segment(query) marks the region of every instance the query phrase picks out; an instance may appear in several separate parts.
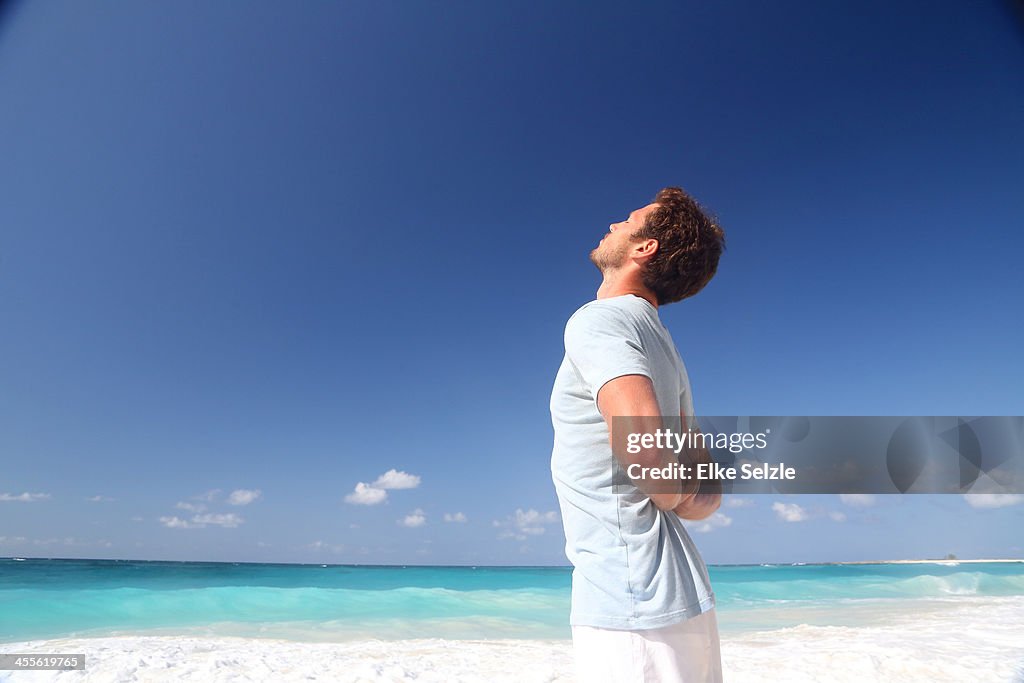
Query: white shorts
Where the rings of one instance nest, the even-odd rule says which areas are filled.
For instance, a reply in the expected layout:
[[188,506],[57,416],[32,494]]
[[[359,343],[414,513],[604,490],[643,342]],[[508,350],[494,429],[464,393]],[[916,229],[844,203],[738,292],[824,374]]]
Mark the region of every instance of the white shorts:
[[611,683],[677,683],[722,683],[721,655],[716,612],[713,608],[703,614],[666,627],[640,630],[620,630],[599,628],[590,626],[572,626],[576,675],[580,683],[606,682]]

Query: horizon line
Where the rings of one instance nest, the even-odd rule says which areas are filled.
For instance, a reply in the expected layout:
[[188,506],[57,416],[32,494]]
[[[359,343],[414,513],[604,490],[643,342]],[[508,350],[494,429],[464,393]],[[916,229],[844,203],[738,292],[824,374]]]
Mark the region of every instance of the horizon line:
[[[27,561],[31,560],[129,562],[173,563],[182,564],[226,564],[239,565],[244,564],[324,567],[406,568],[528,568],[573,569],[572,564],[558,565],[526,565],[504,564],[497,565],[479,564],[388,564],[366,563],[284,562],[213,560],[139,559],[129,558],[42,557],[16,556],[0,556],[0,560]],[[707,563],[707,567],[803,566],[889,564],[938,563],[948,564],[971,563],[1003,563],[1024,562],[1024,558],[948,558],[941,558],[839,561],[801,562]]]

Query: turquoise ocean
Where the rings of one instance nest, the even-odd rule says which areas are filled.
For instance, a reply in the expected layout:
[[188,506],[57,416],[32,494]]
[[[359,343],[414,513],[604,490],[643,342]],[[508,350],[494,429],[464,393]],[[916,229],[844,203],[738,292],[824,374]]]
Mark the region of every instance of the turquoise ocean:
[[[570,567],[371,566],[8,558],[0,560],[0,642],[115,635],[225,635],[307,641],[427,638],[472,639],[490,638],[569,639]],[[800,625],[862,626],[884,622],[889,615],[934,611],[980,599],[1024,596],[1024,563],[835,564],[709,566],[722,634],[770,630]]]

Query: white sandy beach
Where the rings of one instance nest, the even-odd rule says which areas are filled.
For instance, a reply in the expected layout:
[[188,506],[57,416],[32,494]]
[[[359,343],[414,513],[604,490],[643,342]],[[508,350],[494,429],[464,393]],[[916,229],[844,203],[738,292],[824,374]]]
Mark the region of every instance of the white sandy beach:
[[[570,640],[362,640],[333,643],[308,643],[263,639],[187,636],[124,636],[7,643],[0,645],[0,652],[49,653],[85,653],[87,663],[84,672],[0,672],[0,681],[322,681],[537,682],[574,681]],[[1024,597],[975,599],[963,605],[950,600],[941,611],[895,616],[883,625],[863,627],[801,626],[722,637],[722,651],[725,679],[728,683],[912,681],[960,683],[966,681],[1024,681]]]

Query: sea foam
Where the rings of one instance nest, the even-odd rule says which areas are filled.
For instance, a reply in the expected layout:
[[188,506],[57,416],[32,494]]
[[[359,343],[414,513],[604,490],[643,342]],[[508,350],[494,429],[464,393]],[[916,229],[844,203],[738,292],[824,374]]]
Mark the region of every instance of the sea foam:
[[[215,681],[265,680],[284,681],[328,680],[332,681],[503,682],[566,682],[574,680],[571,640],[450,640],[433,638],[402,640],[359,640],[334,643],[307,643],[274,639],[183,636],[128,636],[5,643],[0,652],[49,653],[85,653],[85,671],[0,673],[0,681]],[[900,681],[942,682],[981,681],[1015,681],[1024,660],[1024,596],[951,599],[940,608],[889,613],[884,622],[859,627],[799,625],[792,627],[735,634],[723,633],[721,650],[725,680],[734,683],[812,682],[854,683]]]

